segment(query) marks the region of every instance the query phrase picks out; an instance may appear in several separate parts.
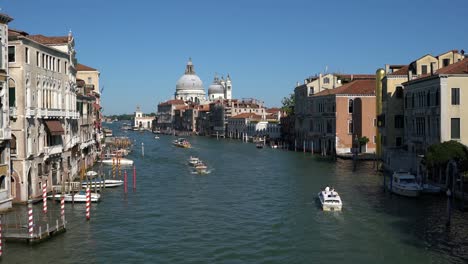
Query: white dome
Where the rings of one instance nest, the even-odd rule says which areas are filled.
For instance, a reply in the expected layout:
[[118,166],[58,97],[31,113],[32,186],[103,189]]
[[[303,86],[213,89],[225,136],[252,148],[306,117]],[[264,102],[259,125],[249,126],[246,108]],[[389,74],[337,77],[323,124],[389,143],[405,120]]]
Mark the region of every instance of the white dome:
[[214,83],[210,85],[208,90],[208,94],[224,94],[224,90],[223,88],[220,84]]
[[191,74],[185,74],[177,81],[176,85],[176,89],[177,91],[182,90],[200,90],[204,91],[203,84],[201,80],[197,75]]

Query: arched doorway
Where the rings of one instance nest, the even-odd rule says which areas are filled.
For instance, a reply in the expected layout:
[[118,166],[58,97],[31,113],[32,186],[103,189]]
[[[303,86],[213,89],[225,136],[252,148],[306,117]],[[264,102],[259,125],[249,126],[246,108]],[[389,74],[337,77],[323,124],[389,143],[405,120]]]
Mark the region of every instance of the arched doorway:
[[19,179],[18,175],[16,171],[14,171],[12,172],[11,181],[11,197],[12,197],[14,201],[20,201],[21,199],[21,183]]

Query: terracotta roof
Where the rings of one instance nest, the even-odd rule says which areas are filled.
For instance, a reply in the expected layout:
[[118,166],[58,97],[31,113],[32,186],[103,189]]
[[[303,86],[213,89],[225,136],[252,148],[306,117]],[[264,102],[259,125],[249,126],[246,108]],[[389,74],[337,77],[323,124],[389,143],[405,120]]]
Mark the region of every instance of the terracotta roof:
[[39,35],[28,35],[27,38],[28,38],[42,44],[67,44],[69,41],[69,37],[67,36],[54,36],[50,37],[38,34]]
[[184,101],[179,99],[175,99],[177,100],[169,100],[165,102],[158,104],[162,106],[163,105],[177,105],[184,104]]
[[466,58],[462,60],[455,63],[451,64],[436,71],[436,74],[468,74],[468,58]]
[[392,76],[399,75],[407,75],[408,73],[409,65],[406,65],[404,66],[398,70],[394,72],[387,74]]
[[182,110],[190,108],[188,107],[190,106],[182,105],[176,105],[175,108],[175,110]]
[[76,70],[79,71],[97,71],[97,70],[88,66],[81,64],[78,63],[76,67]]
[[355,80],[376,79],[374,78],[376,78],[375,74],[336,74],[337,77],[342,78],[350,79]]
[[27,32],[19,30],[14,30],[16,29],[9,28],[8,31],[8,36],[17,36],[24,35],[22,36],[30,35]]
[[261,119],[261,116],[254,113],[244,113],[237,115],[230,118],[237,119],[241,119],[245,118],[254,119]]
[[343,94],[360,94],[375,95],[375,88],[376,84],[375,80],[355,80],[351,82],[337,88],[333,89],[328,89],[320,92],[314,95],[313,96],[313,97],[320,96],[332,95]]
[[268,113],[275,114],[279,111],[281,111],[281,109],[279,108],[268,108],[270,109],[266,109],[267,114]]

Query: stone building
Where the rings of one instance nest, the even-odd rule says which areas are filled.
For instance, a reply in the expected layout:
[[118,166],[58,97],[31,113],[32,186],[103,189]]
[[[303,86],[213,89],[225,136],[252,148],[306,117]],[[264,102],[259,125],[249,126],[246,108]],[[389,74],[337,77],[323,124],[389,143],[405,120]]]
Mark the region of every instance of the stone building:
[[148,129],[148,130],[152,129],[153,125],[153,120],[154,122],[155,118],[154,116],[145,116],[141,110],[139,106],[137,106],[137,108],[135,112],[134,123],[134,127],[137,128]]
[[0,14],[0,95],[0,211],[8,209],[12,207],[12,200],[16,193],[16,188],[11,188],[16,186],[17,181],[11,177],[10,157],[11,135],[11,130],[9,122],[9,117],[10,113],[9,108],[9,89],[7,88],[9,79],[8,58],[8,54],[10,50],[8,46],[8,23],[12,21],[12,18],[5,14]]
[[78,169],[77,160],[78,156],[74,150],[80,142],[78,120],[80,115],[76,110],[76,64],[74,44],[74,38],[70,32],[67,36],[49,37],[41,35],[30,35],[24,31],[9,30],[9,67],[11,79],[9,80],[10,104],[12,136],[11,152],[13,166],[12,170],[15,190],[14,199],[22,202],[41,196],[41,185],[46,182],[48,191],[54,185],[70,180],[77,174]]

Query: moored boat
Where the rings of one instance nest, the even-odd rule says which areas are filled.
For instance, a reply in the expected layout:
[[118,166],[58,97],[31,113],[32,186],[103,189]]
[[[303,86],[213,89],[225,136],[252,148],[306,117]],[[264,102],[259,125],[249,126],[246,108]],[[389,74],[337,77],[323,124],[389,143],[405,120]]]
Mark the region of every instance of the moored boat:
[[[86,192],[84,191],[80,191],[80,192],[73,194],[71,193],[63,194],[65,203],[66,202],[86,202]],[[100,200],[101,195],[97,193],[91,193],[91,202],[99,202]],[[53,195],[49,195],[48,198],[51,199],[58,201],[60,201],[62,196],[62,194],[57,194]]]
[[128,159],[124,158],[118,158],[120,159],[114,158],[116,159],[108,159],[102,160],[102,163],[106,165],[113,165],[113,164],[117,165],[117,161],[118,163],[119,161],[120,165],[133,165],[133,160]]
[[423,189],[416,181],[416,177],[408,172],[402,171],[398,171],[400,172],[395,172],[393,173],[391,182],[388,184],[388,188],[394,193],[404,196],[411,197],[418,197]]
[[124,184],[125,183],[121,180],[116,180],[110,179],[102,180],[94,179],[94,180],[82,182],[82,187],[85,188],[89,186],[91,188],[98,188],[102,187],[111,188],[120,186]]
[[323,211],[341,211],[342,207],[342,202],[340,197],[338,193],[332,188],[331,190],[328,186],[326,188],[318,193],[318,197],[320,201]]

